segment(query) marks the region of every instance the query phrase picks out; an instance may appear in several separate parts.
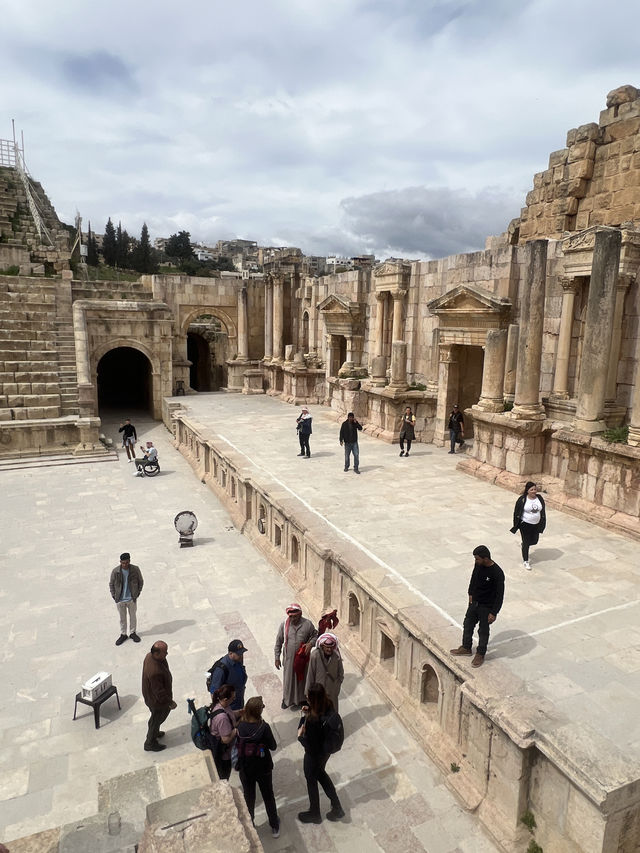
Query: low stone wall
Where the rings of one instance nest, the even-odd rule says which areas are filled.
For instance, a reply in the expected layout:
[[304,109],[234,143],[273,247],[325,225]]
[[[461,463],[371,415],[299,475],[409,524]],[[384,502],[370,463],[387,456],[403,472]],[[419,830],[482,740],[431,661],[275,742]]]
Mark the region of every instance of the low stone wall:
[[354,661],[391,704],[421,746],[446,774],[447,783],[476,814],[504,851],[523,851],[530,837],[519,818],[529,809],[537,821],[536,839],[544,849],[560,853],[610,853],[634,850],[640,821],[640,782],[636,771],[611,743],[562,716],[549,702],[529,693],[526,685],[497,660],[489,670],[470,675],[446,650],[459,636],[435,608],[430,607],[410,588],[391,577],[386,567],[348,542],[339,542],[328,525],[276,483],[258,478],[242,457],[208,437],[203,427],[172,404],[165,406],[165,423],[174,432],[177,446],[198,475],[223,502],[236,525],[286,577],[305,606],[315,616],[331,602],[343,615],[342,643]]
[[33,420],[0,421],[0,458],[18,458],[22,456],[61,454],[79,455],[96,453],[104,449],[98,438],[100,425],[100,418],[84,418],[69,416],[70,417]]

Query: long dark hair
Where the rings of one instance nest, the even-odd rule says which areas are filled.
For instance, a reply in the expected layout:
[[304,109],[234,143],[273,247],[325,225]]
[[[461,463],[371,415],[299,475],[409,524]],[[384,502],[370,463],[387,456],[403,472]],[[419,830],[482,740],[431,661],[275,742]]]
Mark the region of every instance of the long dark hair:
[[528,491],[532,486],[536,486],[537,487],[536,483],[532,481],[527,481],[527,482],[522,493],[522,495],[526,495]]
[[328,711],[333,709],[333,703],[327,695],[324,686],[319,683],[312,683],[307,692],[307,697],[309,708],[309,716],[313,718],[319,718],[326,714]]

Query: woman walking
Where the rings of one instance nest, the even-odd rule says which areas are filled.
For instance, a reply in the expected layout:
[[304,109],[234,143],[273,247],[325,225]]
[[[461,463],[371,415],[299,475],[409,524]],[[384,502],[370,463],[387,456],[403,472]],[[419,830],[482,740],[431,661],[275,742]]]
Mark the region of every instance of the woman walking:
[[273,763],[271,753],[277,746],[271,727],[261,718],[264,707],[262,696],[250,698],[246,703],[241,719],[237,727],[238,770],[247,807],[253,822],[256,796],[256,782],[262,795],[273,837],[278,839],[280,832],[280,824],[275,801],[272,782]]
[[303,746],[305,751],[303,764],[309,799],[309,807],[307,811],[298,813],[298,818],[301,822],[318,824],[322,821],[320,806],[318,782],[331,802],[331,810],[326,814],[327,820],[336,821],[345,816],[334,785],[327,773],[325,768],[331,753],[336,747],[331,744],[330,740],[335,732],[342,731],[342,723],[338,714],[334,710],[322,684],[313,683],[307,693],[308,705],[303,706],[298,732],[298,739]]
[[511,532],[515,534],[519,529],[521,536],[522,544],[521,546],[524,570],[531,571],[529,555],[530,546],[538,544],[539,536],[544,532],[546,525],[546,515],[544,498],[538,494],[536,484],[529,480],[525,486],[524,490],[515,503]]
[[[415,440],[415,424],[416,420],[415,416],[412,412],[411,407],[407,406],[402,417],[402,424],[399,437],[400,449],[400,456],[409,456],[412,442]],[[407,449],[405,454],[404,447],[404,443],[406,439]]]
[[210,719],[210,733],[217,739],[216,746],[212,748],[213,757],[218,775],[221,780],[228,780],[231,774],[231,748],[237,736],[236,720],[241,711],[234,711],[229,707],[234,701],[236,692],[234,687],[228,684],[224,684],[212,694],[213,702],[213,707]]

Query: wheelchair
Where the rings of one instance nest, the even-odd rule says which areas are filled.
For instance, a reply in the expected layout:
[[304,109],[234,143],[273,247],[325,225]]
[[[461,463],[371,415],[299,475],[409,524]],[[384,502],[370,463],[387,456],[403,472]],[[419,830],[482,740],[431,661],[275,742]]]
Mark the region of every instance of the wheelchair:
[[144,476],[151,477],[157,476],[160,472],[160,468],[158,459],[157,458],[154,460],[145,460],[138,466],[138,470],[141,470]]

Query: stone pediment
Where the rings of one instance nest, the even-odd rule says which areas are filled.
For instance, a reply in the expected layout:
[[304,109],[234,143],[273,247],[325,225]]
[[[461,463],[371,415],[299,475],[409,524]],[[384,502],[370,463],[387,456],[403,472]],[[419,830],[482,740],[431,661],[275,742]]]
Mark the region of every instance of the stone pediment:
[[317,307],[322,314],[344,315],[353,318],[357,317],[360,313],[360,304],[356,302],[352,302],[338,295],[333,294],[328,296],[319,303]]
[[496,297],[478,288],[468,285],[458,285],[458,286],[439,297],[426,303],[429,309],[433,314],[452,314],[456,315],[485,314],[489,313],[502,315],[509,312],[511,308],[511,301],[503,297]]
[[374,267],[372,273],[377,291],[392,290],[406,290],[409,285],[411,270],[411,264],[404,261],[386,261]]

